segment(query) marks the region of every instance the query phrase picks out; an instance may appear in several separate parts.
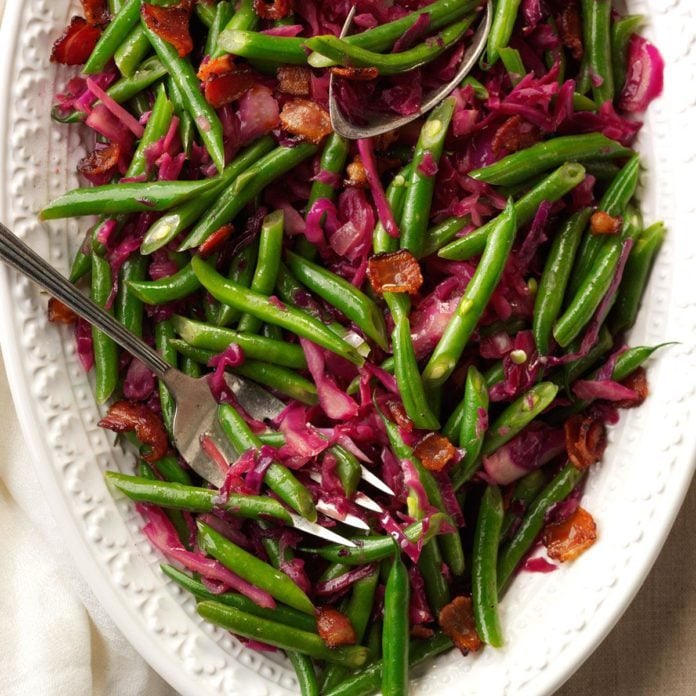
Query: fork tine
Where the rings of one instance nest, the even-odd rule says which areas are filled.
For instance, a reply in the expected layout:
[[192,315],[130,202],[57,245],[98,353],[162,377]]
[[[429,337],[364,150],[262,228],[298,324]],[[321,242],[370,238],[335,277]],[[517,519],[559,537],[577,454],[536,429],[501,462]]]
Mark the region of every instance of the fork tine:
[[361,463],[361,478],[365,481],[386,494],[393,496],[395,495],[394,491]]
[[328,541],[350,547],[357,547],[355,543],[320,525],[311,522],[293,513],[289,513],[292,520],[292,525],[297,529],[313,535]]
[[258,384],[225,371],[225,381],[239,403],[251,417],[262,422],[266,420],[274,420],[285,408],[286,404]]
[[317,501],[316,506],[317,510],[326,516],[330,518],[343,523],[349,526],[369,532],[370,528],[365,522],[355,515],[350,513],[343,514],[331,503],[321,500]]
[[368,496],[361,492],[357,492],[354,499],[355,504],[365,509],[378,513],[384,512],[384,508],[378,503]]

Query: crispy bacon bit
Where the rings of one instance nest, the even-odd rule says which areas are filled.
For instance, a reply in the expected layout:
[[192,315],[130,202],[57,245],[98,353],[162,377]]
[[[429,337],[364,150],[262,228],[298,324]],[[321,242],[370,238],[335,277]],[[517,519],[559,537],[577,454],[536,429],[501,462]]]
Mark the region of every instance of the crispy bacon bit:
[[110,18],[108,7],[106,0],[81,0],[84,15],[88,23],[93,26],[100,26],[108,23]]
[[357,641],[356,633],[349,618],[339,611],[331,607],[321,607],[317,609],[317,629],[320,636],[329,648],[334,648],[347,645],[354,645]]
[[77,322],[77,315],[68,307],[56,298],[50,297],[48,304],[48,319],[51,323],[71,325]]
[[50,58],[51,62],[69,65],[83,65],[88,59],[101,35],[101,28],[90,25],[84,18],[74,16],[65,31],[56,41],[53,45]]
[[253,8],[255,12],[260,18],[265,19],[277,20],[282,19],[294,10],[293,4],[293,0],[272,0],[272,2],[267,2],[263,0],[254,0],[253,4]]
[[160,6],[143,3],[141,10],[142,17],[149,28],[160,37],[176,49],[181,58],[187,55],[193,50],[193,42],[189,29],[189,23],[192,7],[192,0],[183,0],[175,5]]
[[221,246],[230,236],[234,230],[234,226],[231,224],[226,224],[211,234],[200,246],[198,251],[200,256],[207,257]]
[[564,426],[567,454],[572,463],[580,470],[585,470],[601,459],[607,444],[606,428],[604,422],[600,419],[591,415],[577,415],[568,419]]
[[232,102],[243,96],[250,88],[254,86],[256,79],[254,71],[245,66],[240,66],[233,71],[217,76],[212,76],[205,82],[204,89],[205,96],[208,102],[216,108]]
[[559,30],[560,36],[563,43],[570,51],[574,59],[579,60],[583,57],[584,51],[582,40],[582,32],[581,17],[578,4],[575,0],[570,0],[564,8],[560,17]]
[[302,66],[296,66],[288,65],[277,68],[278,89],[280,92],[294,96],[307,96],[310,94],[311,80],[311,72],[309,68]]
[[280,115],[281,125],[287,131],[315,144],[320,144],[323,139],[332,132],[331,121],[328,113],[316,103],[303,99],[293,99],[284,105]]
[[421,462],[426,469],[437,472],[441,471],[456,457],[456,449],[446,436],[433,432],[428,432],[417,444],[414,449],[414,454]]
[[562,562],[574,560],[595,543],[597,537],[596,524],[591,514],[579,506],[576,511],[568,518],[562,522],[549,524],[544,531],[542,539],[548,554],[552,559]]
[[413,430],[414,424],[408,416],[402,403],[402,402],[394,400],[390,400],[386,402],[386,407],[389,413],[390,419],[400,427],[409,432]]
[[426,639],[430,638],[435,634],[433,629],[421,624],[417,625],[412,625],[410,629],[410,636],[417,639]]
[[405,293],[415,294],[423,284],[423,278],[419,262],[408,250],[400,250],[395,252],[379,254],[370,258],[368,262],[367,274],[374,291],[381,295],[385,292]]
[[331,73],[336,76],[353,81],[372,81],[379,77],[379,70],[375,67],[356,67],[334,66],[330,68]]
[[348,178],[345,180],[345,185],[357,188],[369,188],[369,184],[365,167],[359,155],[356,154],[352,162],[348,164],[346,169]]
[[524,120],[518,115],[514,115],[507,119],[502,125],[498,127],[492,142],[492,148],[496,157],[501,157],[532,146],[540,140],[540,135],[537,127]]
[[143,403],[122,400],[113,404],[109,409],[106,416],[99,421],[98,426],[120,433],[130,431],[135,431],[136,436],[142,443],[150,446],[151,450],[149,454],[142,456],[146,461],[151,462],[159,460],[167,453],[169,445],[168,438],[162,419]]
[[633,408],[641,405],[648,396],[649,392],[645,369],[640,367],[630,375],[620,382],[624,386],[636,392],[636,398],[617,401],[614,405],[618,408]]
[[591,216],[590,223],[590,230],[592,234],[599,235],[614,235],[619,233],[622,227],[622,219],[619,217],[613,217],[607,213],[602,211],[597,211]]
[[475,652],[481,648],[482,642],[476,631],[472,607],[472,597],[458,596],[441,610],[439,616],[439,623],[444,633],[450,637],[456,646],[465,656],[471,651]]
[[116,172],[121,154],[121,148],[119,144],[113,142],[100,149],[96,149],[80,160],[77,166],[78,172],[96,184],[103,184],[108,182]]
[[211,58],[207,57],[201,64],[198,71],[197,76],[200,81],[204,82],[212,77],[226,74],[235,70],[233,58],[232,54],[226,54],[216,58]]

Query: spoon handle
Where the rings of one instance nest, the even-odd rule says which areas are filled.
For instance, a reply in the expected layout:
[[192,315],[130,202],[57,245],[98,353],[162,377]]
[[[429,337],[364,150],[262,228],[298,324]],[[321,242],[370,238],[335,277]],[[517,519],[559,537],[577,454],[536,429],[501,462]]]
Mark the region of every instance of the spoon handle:
[[0,223],[0,259],[33,281],[92,325],[105,333],[135,357],[142,361],[145,365],[161,378],[170,367],[153,349],[122,325],[112,316],[83,294],[71,283],[9,230],[6,226]]

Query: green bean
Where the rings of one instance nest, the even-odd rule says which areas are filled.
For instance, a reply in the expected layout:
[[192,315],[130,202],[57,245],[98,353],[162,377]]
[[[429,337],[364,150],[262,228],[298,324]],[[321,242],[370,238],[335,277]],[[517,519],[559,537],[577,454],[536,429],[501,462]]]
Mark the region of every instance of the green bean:
[[218,46],[218,42],[220,34],[226,27],[235,12],[232,3],[227,0],[223,0],[215,6],[215,17],[209,29],[204,50],[204,54],[214,58],[223,54]]
[[[421,14],[429,14],[428,30],[434,32],[455,22],[467,14],[477,9],[480,5],[480,0],[438,0],[430,5],[410,13],[398,19],[365,31],[345,37],[346,42],[353,46],[372,51],[386,51],[418,20]],[[319,68],[331,66],[334,62],[314,52],[309,58],[308,62],[312,67]]]
[[614,97],[614,85],[612,68],[611,43],[611,17],[612,5],[611,0],[581,0],[583,22],[585,58],[590,77],[591,86],[594,100],[600,105],[607,101],[612,101]]
[[196,378],[201,377],[202,371],[200,364],[194,360],[184,355],[181,362],[181,371],[188,376]]
[[552,242],[540,281],[536,296],[533,317],[533,330],[536,345],[540,355],[548,355],[553,325],[560,313],[573,262],[583,233],[591,216],[591,209],[587,208],[574,213],[565,223]]
[[499,556],[497,574],[499,595],[503,594],[508,586],[514,571],[536,539],[544,524],[546,514],[551,506],[567,498],[584,474],[569,462],[551,481],[534,500],[522,519],[521,525],[513,538],[502,550]]
[[[380,618],[375,618],[370,627],[365,642],[366,647],[368,647],[370,664],[377,660],[381,659],[382,631],[382,622]],[[377,690],[379,687],[379,680],[381,680],[381,671],[380,673],[377,685],[370,693]],[[340,688],[338,684],[336,688]]]
[[415,149],[409,184],[405,195],[401,223],[401,248],[408,249],[415,257],[420,257],[423,251],[435,184],[435,176],[426,174],[420,169],[424,159],[428,154],[436,164],[438,163],[443,152],[445,139],[453,115],[456,102],[454,98],[450,97],[437,106],[431,113],[423,126]]
[[261,607],[250,599],[235,592],[227,592],[220,594],[214,594],[208,590],[202,582],[193,578],[172,566],[164,564],[160,567],[164,574],[175,582],[181,587],[190,592],[198,599],[207,600],[212,600],[256,616],[280,623],[285,624],[304,631],[316,632],[316,620],[304,613],[283,605],[279,605],[272,609]]
[[597,255],[591,272],[585,279],[563,313],[554,324],[553,335],[558,344],[562,347],[566,347],[582,330],[592,318],[609,288],[614,278],[621,254],[622,247],[620,239],[612,237],[604,242]]
[[123,77],[116,82],[107,89],[106,93],[119,104],[123,103],[143,93],[147,88],[151,86],[167,74],[166,69],[159,60],[153,56],[140,64],[133,73],[132,75]]
[[[613,217],[623,214],[634,194],[638,183],[640,168],[640,158],[636,153],[624,166],[616,176],[600,201],[598,209]],[[580,246],[568,285],[568,296],[575,296],[581,285],[595,265],[597,254],[606,241],[603,235],[595,235],[588,230]]]
[[404,696],[408,690],[409,611],[410,584],[407,570],[398,550],[394,555],[385,589],[382,648],[383,658],[382,689],[383,696]]
[[[383,666],[383,659],[369,665],[358,672],[352,677],[325,692],[324,696],[369,696],[379,690],[382,678]],[[444,633],[437,633],[434,637],[424,640],[417,640],[411,641],[408,663],[411,669],[451,648],[452,642]]]
[[500,58],[507,72],[513,86],[516,86],[527,73],[519,51],[515,49],[507,46],[498,50]]
[[182,316],[174,315],[171,320],[174,328],[179,336],[189,344],[195,347],[217,352],[222,352],[232,343],[238,344],[245,353],[245,357],[262,360],[271,363],[297,369],[306,369],[306,361],[301,347],[284,341],[278,341],[260,336],[244,334],[229,329],[212,326],[186,318]]
[[[602,326],[596,343],[585,356],[572,361],[563,366],[562,371],[564,385],[570,385],[584,374],[603,356],[611,350],[614,341],[610,331],[604,326]],[[568,349],[569,354],[575,354],[580,350],[581,344],[581,340],[577,339],[571,343]]]
[[300,256],[288,251],[286,256],[290,269],[297,279],[312,291],[341,312],[358,326],[370,338],[385,351],[388,346],[384,316],[373,300],[343,278],[322,267]]
[[118,48],[139,20],[141,0],[127,0],[102,33],[85,65],[82,70],[84,74],[90,75],[102,72]]
[[178,354],[187,359],[193,361],[199,366],[206,365],[215,357],[216,353],[205,349],[193,347],[181,339],[172,338],[169,342],[171,346],[175,349]]
[[[389,536],[367,536],[352,539],[358,546],[354,548],[336,544],[327,544],[318,548],[301,548],[301,550],[313,554],[330,561],[351,566],[361,565],[382,560],[390,557],[394,552],[394,540]],[[441,513],[435,513],[431,518],[425,532],[423,521],[413,523],[404,529],[404,535],[412,542],[416,543],[422,539],[424,544],[440,532],[440,528],[445,522],[449,523],[447,517]]]
[[143,24],[145,32],[153,48],[181,92],[185,107],[195,124],[199,134],[219,173],[223,171],[225,162],[222,130],[222,126],[216,113],[212,106],[208,103],[200,89],[200,83],[188,58],[180,58],[176,49],[150,29]]
[[316,54],[321,55],[333,63],[349,67],[365,67],[376,68],[380,76],[386,76],[400,74],[424,65],[441,55],[460,39],[472,24],[475,15],[471,15],[444,28],[435,36],[407,50],[385,54],[367,50],[354,45],[347,41],[331,35],[317,36],[304,40],[304,45]]
[[640,15],[628,15],[616,19],[612,22],[611,31],[611,46],[613,79],[614,85],[617,90],[621,90],[625,84],[627,71],[628,51],[628,46],[631,36],[644,24],[645,18]]
[[138,337],[142,337],[143,315],[143,305],[140,299],[130,290],[129,283],[145,277],[148,264],[147,260],[140,256],[136,256],[125,261],[120,271],[119,287],[115,302],[115,313],[117,320]]
[[[113,392],[118,382],[119,373],[118,364],[118,348],[115,341],[95,327],[92,327],[92,334],[95,374],[95,393],[98,403],[105,403]],[[94,252],[91,256],[92,261],[91,280],[91,297],[94,302],[111,314],[113,310],[105,308],[112,289],[112,275],[108,261]]]
[[468,480],[476,469],[480,452],[484,441],[489,403],[488,389],[482,374],[472,365],[468,369],[463,402],[463,414],[458,434],[458,445],[466,451],[463,458],[452,471],[452,477],[457,480],[461,479]]
[[114,60],[117,67],[123,76],[130,77],[133,75],[140,64],[147,56],[151,49],[150,43],[141,26],[138,23],[131,31],[128,36],[120,45],[114,53]]
[[438,617],[441,610],[451,599],[450,592],[447,581],[442,569],[443,560],[437,539],[432,539],[423,546],[418,562],[418,568],[423,578],[425,590],[429,605],[435,617]]
[[640,304],[649,276],[654,259],[660,248],[666,234],[666,230],[663,223],[659,222],[651,226],[641,233],[627,260],[623,278],[618,291],[616,301],[610,315],[609,320],[613,333],[624,331],[632,327],[635,321]]
[[485,249],[477,268],[455,312],[430,358],[423,373],[423,377],[426,388],[443,384],[453,372],[488,302],[499,281],[514,241],[517,225],[515,206],[509,201],[505,211],[497,218],[485,243]]
[[[316,146],[309,143],[302,143],[290,148],[281,146],[265,155],[233,180],[222,192],[216,192],[215,201],[205,216],[198,222],[179,249],[184,250],[199,246],[215,231],[235,218],[248,202],[252,200],[269,184],[282,176],[316,152]],[[211,205],[207,202],[206,207]]]
[[235,373],[248,378],[307,405],[314,405],[318,403],[316,385],[298,374],[293,370],[280,366],[258,361],[248,360],[234,369]]
[[[543,201],[556,202],[583,181],[586,172],[582,165],[575,163],[566,163],[552,173],[521,198],[516,201],[514,206],[517,219],[517,225],[522,226],[532,220],[539,206]],[[438,255],[446,259],[459,260],[469,259],[481,253],[485,247],[487,239],[491,231],[498,223],[500,215],[473,232],[452,242],[441,249]]]
[[504,515],[500,536],[501,540],[507,539],[516,521],[526,510],[531,503],[537,496],[545,485],[547,479],[545,471],[541,469],[536,469],[527,474],[517,482],[509,505]]
[[[344,611],[354,629],[356,636],[356,643],[360,644],[365,636],[368,624],[373,608],[375,594],[379,577],[379,572],[375,570],[370,574],[356,581],[352,588],[351,596],[346,605]],[[340,666],[333,664],[325,669],[322,691],[329,690],[348,676],[350,672]]]
[[490,67],[495,64],[500,56],[500,49],[508,46],[517,17],[520,4],[520,0],[498,0],[495,6],[492,23],[487,43],[487,63]]
[[319,696],[319,691],[316,674],[314,668],[311,658],[305,654],[292,650],[288,650],[287,655],[295,671],[298,681],[301,696]]
[[[412,167],[411,162],[399,171],[389,184],[386,191],[386,198],[390,208],[396,221],[400,220],[404,204],[405,196]],[[399,246],[398,239],[389,235],[381,221],[378,221],[373,232],[373,250],[375,254],[388,253],[398,250]]]
[[[239,154],[225,169],[213,188],[176,208],[157,220],[145,235],[140,250],[142,254],[150,254],[166,245],[199,219],[214,203],[219,197],[221,192],[232,183],[252,165],[273,149],[274,141],[269,135],[258,140]],[[224,224],[220,223],[211,233]]]
[[473,610],[477,632],[482,641],[494,647],[501,647],[504,643],[498,612],[497,560],[503,514],[503,502],[499,487],[489,484],[484,492],[477,520],[472,558],[472,590]]
[[[326,140],[319,164],[319,172],[338,177],[343,174],[349,151],[349,141],[334,131]],[[336,196],[336,190],[334,186],[315,177],[313,181],[307,205],[308,212],[317,200],[323,198],[334,200]]]
[[218,560],[226,567],[247,581],[265,591],[277,600],[289,606],[307,614],[314,615],[314,606],[308,597],[288,576],[236,545],[207,525],[198,520],[198,542],[202,550]]
[[251,615],[215,602],[205,601],[198,604],[197,611],[203,618],[238,635],[291,651],[304,653],[314,658],[342,664],[354,670],[364,664],[367,658],[367,649],[361,646],[347,646],[330,649],[317,634],[303,631]]
[[620,381],[626,378],[636,370],[658,349],[673,344],[669,343],[664,343],[659,345],[651,347],[642,346],[629,349],[620,354],[616,360],[612,373],[612,379],[616,381]]
[[165,456],[155,462],[154,466],[165,481],[187,485],[192,485],[191,478],[188,472],[179,463],[175,456]]
[[337,473],[345,493],[348,497],[352,497],[356,491],[362,476],[360,463],[352,453],[339,445],[334,445],[330,450],[331,454],[335,457]]
[[509,186],[520,184],[566,162],[604,161],[627,157],[633,154],[631,150],[598,132],[578,135],[556,137],[507,156],[493,164],[469,173],[474,178],[494,185]]
[[129,286],[135,296],[148,305],[158,305],[186,297],[197,291],[201,286],[189,263],[174,274],[154,281],[136,280],[129,281]]
[[[266,470],[264,481],[269,488],[280,498],[301,515],[312,522],[316,521],[317,515],[313,500],[309,492],[296,478],[292,472],[283,465],[273,462]],[[230,404],[222,404],[218,409],[218,419],[223,431],[235,449],[240,453],[261,447],[261,441],[256,437],[240,414]]]
[[[191,549],[189,540],[190,534],[187,522],[180,510],[166,510],[165,514],[174,527],[180,541],[187,549]],[[157,476],[155,474],[153,465],[149,464],[143,460],[138,467],[140,475],[143,479],[150,481],[158,481]]]
[[[250,287],[254,273],[258,254],[258,241],[256,238],[244,246],[233,258],[227,276],[232,281],[244,287]],[[225,327],[239,321],[243,313],[236,308],[228,305],[222,305],[215,323],[221,327]]]
[[215,9],[212,3],[210,4],[203,2],[196,2],[195,7],[196,15],[205,26],[206,28],[210,28],[215,18]]
[[91,258],[92,248],[91,241],[100,226],[99,223],[87,231],[83,241],[78,248],[73,258],[69,275],[69,281],[74,284],[78,282],[83,277],[90,273],[91,269]]
[[201,181],[160,181],[140,183],[121,183],[74,189],[56,198],[41,211],[40,216],[42,220],[49,220],[90,215],[117,215],[131,213],[164,211],[176,206],[213,188],[216,183],[215,178]]
[[253,31],[236,29],[225,29],[220,35],[218,45],[228,53],[250,59],[255,59],[282,65],[307,65],[307,54],[304,49],[306,39],[298,37],[284,37],[265,34]]
[[281,327],[310,340],[358,365],[362,364],[363,359],[352,347],[318,320],[292,305],[277,306],[266,297],[222,277],[198,256],[194,256],[192,262],[193,269],[203,286],[219,301],[236,307],[245,312],[253,314],[263,321]]
[[183,151],[188,154],[190,152],[194,136],[194,128],[193,119],[186,109],[183,96],[176,83],[170,75],[167,79],[167,89],[171,100],[174,106],[175,112],[180,121],[179,126],[179,133],[181,140]]
[[259,439],[263,444],[278,448],[285,444],[285,438],[282,433],[271,431],[258,434]]
[[[250,286],[252,291],[265,295],[271,295],[275,286],[282,252],[284,229],[284,212],[276,211],[264,218],[260,235],[257,265]],[[263,322],[256,316],[246,313],[241,317],[238,327],[239,332],[253,334],[259,331]]]
[[442,247],[452,241],[465,226],[470,223],[470,219],[467,217],[460,218],[456,217],[452,217],[427,230],[424,241],[422,256],[425,257],[438,252]]

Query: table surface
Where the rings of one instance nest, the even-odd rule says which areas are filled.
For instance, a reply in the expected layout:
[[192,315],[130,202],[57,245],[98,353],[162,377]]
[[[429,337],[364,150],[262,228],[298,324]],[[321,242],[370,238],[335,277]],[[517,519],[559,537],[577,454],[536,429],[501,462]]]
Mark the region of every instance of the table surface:
[[[696,616],[696,545],[693,541],[693,531],[696,526],[696,487],[692,485],[671,534],[650,575],[628,610],[607,638],[573,677],[557,692],[556,696],[653,696],[658,693],[673,696],[691,696],[696,693],[696,667],[692,656],[696,653],[696,627],[692,619]],[[15,414],[0,412],[0,423],[12,422]],[[11,457],[12,453],[3,451],[0,456]],[[5,1],[0,0],[0,19]],[[10,404],[9,400],[0,398],[0,404]],[[4,370],[0,354],[0,370]],[[116,687],[112,696],[118,696]]]

